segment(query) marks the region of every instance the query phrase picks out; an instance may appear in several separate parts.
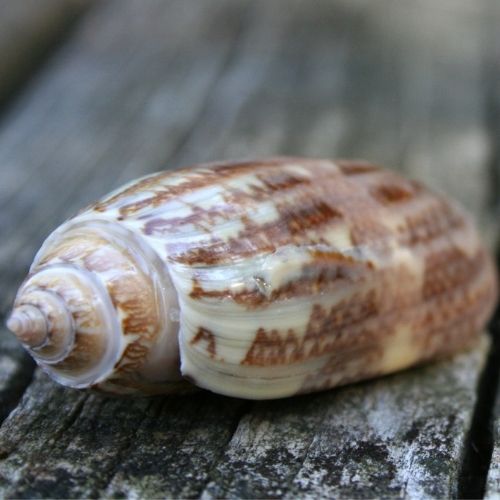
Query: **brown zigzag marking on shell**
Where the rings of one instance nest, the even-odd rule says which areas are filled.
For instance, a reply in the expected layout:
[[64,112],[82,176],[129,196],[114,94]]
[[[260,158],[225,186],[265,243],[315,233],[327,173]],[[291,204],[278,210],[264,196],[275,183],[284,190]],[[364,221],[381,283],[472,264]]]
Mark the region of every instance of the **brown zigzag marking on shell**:
[[486,257],[485,252],[481,251],[471,258],[458,248],[452,247],[438,252],[434,252],[428,255],[425,260],[424,282],[423,289],[423,299],[427,300],[435,296],[465,285],[474,279],[481,272],[484,267]]
[[191,345],[194,345],[200,342],[206,342],[206,350],[210,357],[213,358],[216,356],[216,342],[214,334],[209,330],[203,327],[199,327],[196,335],[190,342]]
[[438,201],[428,205],[417,213],[405,216],[405,224],[399,228],[399,242],[404,245],[412,246],[425,244],[446,234],[452,230],[460,229],[466,226],[466,221],[463,215],[443,200]]
[[[201,247],[195,246],[190,242],[177,241],[167,245],[167,253],[171,259],[177,262],[189,265],[211,265],[234,261],[235,257],[246,258],[261,253],[269,253],[274,251],[279,247],[292,244],[301,246],[314,245],[320,242],[322,227],[329,227],[330,223],[342,220],[342,213],[321,200],[309,200],[307,204],[277,206],[280,217],[277,221],[260,225],[254,222],[248,217],[240,217],[245,228],[239,232],[238,236],[223,240],[214,236]],[[149,227],[150,234],[154,234],[154,229]],[[309,235],[309,230],[315,234]]]
[[[206,187],[249,172],[253,173],[255,169],[279,167],[293,161],[293,159],[283,159],[277,158],[252,161],[230,162],[197,165],[194,169],[189,167],[171,172],[161,172],[136,183],[121,191],[110,198],[97,203],[90,208],[96,211],[103,212],[113,205],[128,197],[148,190],[152,191],[151,195],[139,201],[122,205],[119,210],[122,217],[127,217],[146,207],[155,207],[177,196],[181,196],[189,192]],[[186,180],[181,184],[169,186],[161,185],[161,181],[172,177],[184,174]],[[313,163],[315,162],[300,160],[301,163]]]
[[383,357],[383,347],[379,344],[374,345],[360,346],[355,349],[349,350],[344,350],[332,353],[318,372],[313,374],[308,374],[305,378],[303,383],[297,394],[308,393],[314,391],[326,390],[334,386],[340,386],[356,382],[380,374],[380,370],[377,365],[377,361]]
[[[319,304],[314,305],[309,320],[305,335],[300,341],[295,332],[291,328],[284,334],[274,329],[269,331],[262,327],[258,329],[254,340],[241,364],[256,366],[268,366],[278,364],[292,363],[324,355],[335,349],[353,347],[353,345],[371,343],[369,338],[376,334],[376,329],[369,330],[362,323],[371,318],[375,318],[378,311],[377,300],[375,292],[371,291],[363,296],[358,294],[347,301],[343,301],[335,305],[328,310]],[[353,334],[356,329],[356,335]]]

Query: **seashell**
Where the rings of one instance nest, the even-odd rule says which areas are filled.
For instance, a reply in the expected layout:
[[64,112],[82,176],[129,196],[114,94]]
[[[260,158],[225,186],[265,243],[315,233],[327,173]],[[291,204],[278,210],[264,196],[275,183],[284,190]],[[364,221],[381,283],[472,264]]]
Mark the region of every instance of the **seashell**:
[[470,347],[477,342],[495,304],[497,294],[496,271],[468,215],[452,201],[392,172],[362,161],[336,161],[293,158],[274,158],[265,160],[204,164],[173,172],[155,173],[122,187],[69,220],[51,234],[36,255],[29,274],[19,290],[8,325],[45,372],[62,384],[77,388],[93,388],[119,394],[176,392],[187,387],[185,380],[220,394],[256,399],[276,398],[325,389],[396,371]]

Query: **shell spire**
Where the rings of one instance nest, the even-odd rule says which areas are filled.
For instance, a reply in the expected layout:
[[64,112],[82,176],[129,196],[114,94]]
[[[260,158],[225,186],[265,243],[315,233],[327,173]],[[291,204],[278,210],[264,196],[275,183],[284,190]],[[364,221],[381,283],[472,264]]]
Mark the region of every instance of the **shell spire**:
[[42,368],[59,383],[78,388],[90,387],[118,394],[168,393],[186,389],[186,381],[221,394],[254,399],[265,399],[321,390],[389,373],[474,346],[492,313],[498,293],[494,263],[466,212],[449,199],[391,171],[362,161],[337,161],[297,158],[273,158],[262,160],[203,164],[173,172],[154,173],[120,188],[62,225],[45,241],[17,295],[8,325]]
[[14,309],[7,321],[6,326],[15,334],[19,341],[30,348],[34,348],[43,344],[47,341],[49,330],[46,317],[42,311],[37,307],[28,304],[19,306]]

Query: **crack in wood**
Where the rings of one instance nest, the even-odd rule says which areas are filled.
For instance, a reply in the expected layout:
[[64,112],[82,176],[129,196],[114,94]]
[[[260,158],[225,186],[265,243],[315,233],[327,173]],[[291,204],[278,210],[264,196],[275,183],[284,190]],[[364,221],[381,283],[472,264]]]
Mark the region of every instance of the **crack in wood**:
[[496,395],[499,381],[500,369],[500,307],[489,325],[492,339],[492,345],[485,369],[482,374],[478,387],[478,395],[471,426],[467,435],[458,486],[458,498],[483,498],[494,445],[493,439],[492,428]]
[[224,455],[229,445],[235,436],[238,430],[240,424],[245,415],[249,414],[255,407],[256,403],[252,401],[243,401],[239,410],[235,413],[234,418],[231,424],[231,430],[224,444],[214,456],[213,464],[208,471],[206,481],[200,487],[196,493],[196,497],[203,498],[203,493],[207,490],[207,486],[214,480],[218,466],[223,462]]
[[[148,417],[147,413],[150,411],[154,414],[156,418],[159,418],[162,412],[163,404],[158,405],[158,398],[151,400],[144,414],[142,419],[138,420],[134,431],[127,434],[127,438],[118,451],[115,458],[111,464],[110,470],[104,471],[105,476],[101,482],[96,484],[90,496],[95,497],[102,497],[107,488],[109,487],[128,454],[137,444],[133,442],[139,430],[143,423]],[[154,407],[158,407],[156,412]]]
[[[495,491],[486,491],[489,473],[492,463],[495,441],[493,426],[497,416],[495,409],[500,376],[500,305],[498,305],[489,328],[492,340],[492,348],[478,387],[478,397],[471,426],[466,443],[459,482],[459,498],[481,498],[493,495]],[[497,38],[497,30],[492,28],[498,20],[499,7],[490,2],[485,10],[485,26],[491,28],[485,30],[485,42],[481,72],[484,94],[484,107],[485,127],[489,136],[490,150],[487,166],[489,176],[484,180],[488,187],[487,205],[492,213],[500,214],[500,146],[498,142],[500,135],[500,94],[498,90],[498,63],[496,59],[500,53],[494,43]],[[500,242],[495,240],[497,265],[500,269]]]

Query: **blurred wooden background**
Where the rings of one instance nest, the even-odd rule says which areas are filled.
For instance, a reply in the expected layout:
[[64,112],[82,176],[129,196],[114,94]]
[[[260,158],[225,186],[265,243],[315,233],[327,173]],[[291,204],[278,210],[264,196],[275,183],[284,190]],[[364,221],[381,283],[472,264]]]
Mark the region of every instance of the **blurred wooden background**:
[[[496,249],[500,198],[500,3],[495,0],[246,0],[76,0],[0,0],[0,318],[3,323],[17,288],[44,237],[77,209],[126,181],[149,172],[207,160],[287,154],[321,157],[362,157],[398,169],[456,197],[473,212],[489,245]],[[500,407],[495,407],[500,361],[496,341],[451,360],[338,390],[275,402],[247,402],[201,392],[190,396],[124,401],[60,388],[39,373],[2,326],[0,346],[0,497],[17,497],[281,497],[292,498],[400,496],[412,498],[495,497],[500,494]],[[491,331],[500,329],[495,319]]]

